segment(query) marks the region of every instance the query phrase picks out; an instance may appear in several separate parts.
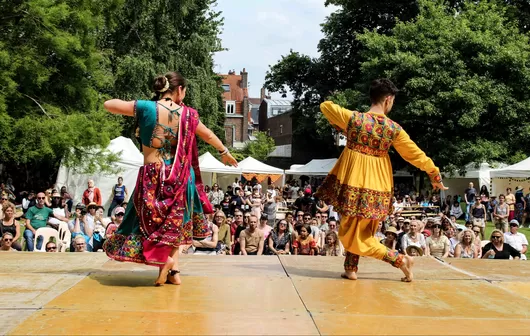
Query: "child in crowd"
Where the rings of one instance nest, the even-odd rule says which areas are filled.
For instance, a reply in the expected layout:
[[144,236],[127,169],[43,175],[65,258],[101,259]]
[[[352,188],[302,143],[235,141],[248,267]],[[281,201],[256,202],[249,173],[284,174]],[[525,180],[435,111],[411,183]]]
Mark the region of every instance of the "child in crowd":
[[316,242],[310,234],[311,231],[308,225],[301,225],[297,227],[298,236],[293,243],[294,253],[296,255],[314,255],[318,253],[317,249]]
[[341,245],[338,239],[337,233],[333,231],[328,231],[325,236],[325,243],[320,254],[323,256],[343,256],[343,250]]

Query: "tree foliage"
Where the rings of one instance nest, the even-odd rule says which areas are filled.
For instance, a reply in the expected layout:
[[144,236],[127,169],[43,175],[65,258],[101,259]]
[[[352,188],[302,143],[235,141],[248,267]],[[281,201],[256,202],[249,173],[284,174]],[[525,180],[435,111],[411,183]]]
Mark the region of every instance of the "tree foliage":
[[[271,91],[291,90],[294,96],[295,117],[308,121],[299,123],[298,136],[319,135],[318,141],[332,143],[331,127],[323,121],[318,111],[318,103],[329,97],[352,109],[366,110],[368,83],[375,78],[390,77],[402,91],[398,96],[392,117],[403,125],[414,140],[434,158],[437,164],[448,170],[464,167],[467,163],[499,160],[510,162],[530,154],[527,144],[529,101],[527,91],[529,74],[527,66],[529,59],[528,38],[524,33],[530,28],[524,23],[529,13],[526,1],[381,1],[375,2],[363,1],[329,0],[328,3],[340,6],[339,10],[329,16],[323,26],[324,38],[319,42],[320,58],[313,59],[293,51],[271,67],[265,82]],[[400,168],[404,162],[394,157],[395,168]]]
[[253,141],[247,142],[245,146],[242,150],[234,150],[232,153],[236,160],[240,161],[250,156],[257,160],[261,161],[265,161],[269,155],[269,154],[273,152],[275,148],[275,143],[273,138],[269,136],[264,132],[254,132],[253,135],[257,138]]
[[[111,115],[102,109],[103,101],[108,98],[137,99],[151,98],[150,88],[154,75],[172,70],[180,71],[190,81],[186,103],[198,110],[202,121],[219,135],[223,133],[224,117],[219,79],[213,71],[213,53],[222,49],[218,36],[222,21],[213,0],[104,0],[0,0],[0,137],[0,161],[13,171],[18,164],[36,171],[46,165],[56,169],[60,160],[71,166],[82,166],[89,171],[110,171],[116,157],[102,150],[115,137],[123,133],[131,138],[134,119]],[[207,147],[201,143],[203,152]]]

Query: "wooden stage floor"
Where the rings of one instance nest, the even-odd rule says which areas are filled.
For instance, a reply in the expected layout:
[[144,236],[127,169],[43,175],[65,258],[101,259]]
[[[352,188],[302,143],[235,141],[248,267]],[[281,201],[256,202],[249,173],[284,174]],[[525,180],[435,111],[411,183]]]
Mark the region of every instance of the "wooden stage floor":
[[287,256],[283,257],[201,256],[182,256],[181,263],[183,285],[179,286],[168,285],[158,288],[151,286],[158,270],[148,266],[111,261],[102,253],[55,253],[0,253],[0,334],[23,335],[74,335],[81,334],[104,335],[319,335],[526,335],[530,334],[530,261],[453,260],[443,263],[427,258],[416,258],[415,283],[400,283],[400,271],[380,261],[361,258],[359,280],[350,282],[337,277],[342,268],[342,258]]

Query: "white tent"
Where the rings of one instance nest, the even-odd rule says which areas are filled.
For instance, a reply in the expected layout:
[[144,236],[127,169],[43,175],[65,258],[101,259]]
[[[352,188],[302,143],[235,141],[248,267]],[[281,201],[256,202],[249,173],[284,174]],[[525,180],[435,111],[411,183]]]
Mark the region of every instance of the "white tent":
[[517,186],[521,186],[524,188],[525,194],[530,190],[530,157],[515,164],[499,169],[495,169],[491,171],[492,185],[492,191],[495,195],[503,193],[507,190],[505,189],[509,187],[514,191]]
[[115,163],[116,167],[121,171],[117,174],[109,175],[97,174],[91,175],[81,174],[63,165],[60,166],[57,178],[56,185],[58,189],[65,185],[68,191],[74,200],[74,205],[82,200],[82,193],[86,190],[88,179],[94,180],[95,186],[99,188],[101,192],[103,205],[107,210],[110,205],[113,186],[117,183],[118,176],[123,176],[124,184],[127,188],[130,197],[135,186],[139,169],[143,164],[143,155],[130,139],[121,136],[112,140],[106,149],[113,153],[121,153],[119,161]]
[[442,173],[444,185],[450,189],[444,192],[445,195],[463,195],[465,190],[468,186],[469,182],[473,182],[475,188],[478,190],[484,185],[490,189],[490,173],[493,169],[493,167],[485,162],[478,166],[474,163],[467,164],[465,168],[466,171],[464,175],[460,175],[457,171],[453,174],[446,173]]
[[266,177],[270,177],[273,183],[276,182],[280,182],[284,185],[284,172],[282,169],[271,166],[257,160],[251,157],[248,157],[240,162],[239,162],[238,166],[241,168],[243,176],[248,180],[250,180],[255,176],[260,183],[266,182]]
[[324,176],[328,174],[334,166],[338,159],[334,158],[332,159],[314,159],[305,165],[292,169],[284,171],[286,174],[295,175],[320,176]]
[[212,153],[207,152],[199,157],[199,165],[201,172],[201,177],[203,181],[203,184],[211,186],[214,182],[215,183],[219,184],[220,188],[225,191],[227,186],[232,184],[234,177],[239,177],[242,172],[241,168],[237,167],[227,166],[218,160],[211,154]]

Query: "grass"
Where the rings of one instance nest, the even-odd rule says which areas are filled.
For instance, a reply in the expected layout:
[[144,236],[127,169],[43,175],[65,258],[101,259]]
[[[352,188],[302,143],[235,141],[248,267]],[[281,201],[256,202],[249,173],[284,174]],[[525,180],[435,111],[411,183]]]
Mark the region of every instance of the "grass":
[[[485,236],[484,240],[489,240],[491,233],[495,228],[495,226],[493,222],[487,222],[486,225],[485,232]],[[530,228],[520,228],[519,227],[518,232],[523,233],[526,237],[529,242],[530,240]],[[457,220],[458,224],[460,224],[464,225],[466,221],[462,220]],[[527,251],[525,255],[530,261],[530,251]]]

